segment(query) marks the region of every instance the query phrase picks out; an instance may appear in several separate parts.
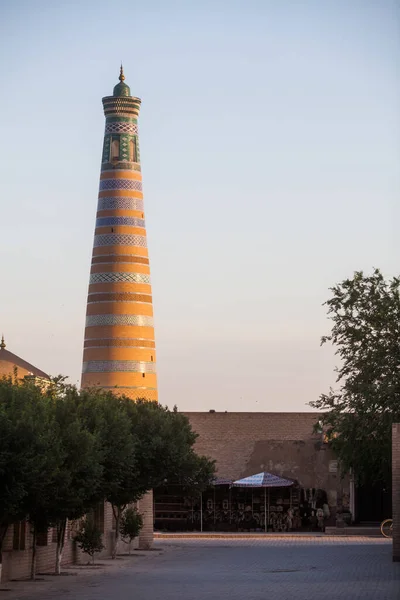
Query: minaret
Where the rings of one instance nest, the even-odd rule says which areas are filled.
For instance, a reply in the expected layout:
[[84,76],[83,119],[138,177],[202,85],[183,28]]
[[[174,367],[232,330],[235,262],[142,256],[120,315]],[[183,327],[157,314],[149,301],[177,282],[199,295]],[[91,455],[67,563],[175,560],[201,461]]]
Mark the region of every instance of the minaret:
[[96,221],[87,305],[82,376],[82,387],[101,387],[134,399],[141,398],[157,401],[156,359],[149,263],[144,215],[138,132],[138,117],[141,100],[132,96],[121,66],[119,82],[114,88],[113,95],[102,99],[106,119]]

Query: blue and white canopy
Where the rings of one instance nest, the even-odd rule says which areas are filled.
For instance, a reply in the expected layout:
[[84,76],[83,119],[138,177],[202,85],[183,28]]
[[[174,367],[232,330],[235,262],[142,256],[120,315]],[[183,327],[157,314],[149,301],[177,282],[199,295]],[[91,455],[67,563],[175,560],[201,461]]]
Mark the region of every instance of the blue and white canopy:
[[293,485],[294,481],[277,476],[267,472],[263,472],[238,480],[234,481],[232,485],[236,487],[253,487],[257,488],[262,487],[266,488],[268,487],[272,488],[279,487],[288,487]]
[[222,478],[217,478],[211,483],[214,485],[232,485],[233,481],[232,479]]

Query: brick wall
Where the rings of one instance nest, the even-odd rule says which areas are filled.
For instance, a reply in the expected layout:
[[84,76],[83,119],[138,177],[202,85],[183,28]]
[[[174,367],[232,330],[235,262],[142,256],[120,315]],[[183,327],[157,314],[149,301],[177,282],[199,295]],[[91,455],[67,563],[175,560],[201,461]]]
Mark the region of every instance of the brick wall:
[[313,434],[313,428],[320,415],[316,412],[298,413],[185,413],[189,419],[193,429],[199,436],[196,442],[196,452],[216,460],[217,474],[220,478],[239,479],[263,471],[267,471],[285,477],[295,479],[302,488],[323,488],[327,493],[333,520],[337,507],[343,503],[347,505],[350,499],[350,482],[348,477],[342,479],[337,469],[337,462],[332,452],[324,441],[321,433]]
[[392,432],[392,503],[393,507],[392,511],[393,521],[393,561],[400,562],[400,423],[398,423],[393,425]]
[[150,549],[153,543],[154,535],[153,527],[154,523],[153,508],[153,492],[149,491],[137,504],[138,510],[142,514],[143,518],[143,527],[140,533],[139,538],[139,548],[145,550]]
[[[4,543],[2,555],[2,564],[1,583],[13,579],[22,579],[30,576],[32,553],[32,537],[29,524],[26,522],[25,541],[25,548],[21,550],[15,550],[13,545],[14,531],[14,526],[9,527]],[[52,541],[52,529],[47,532],[47,545],[37,546],[37,573],[54,571],[56,559],[56,543]],[[73,563],[76,559],[75,545],[69,537],[69,533],[67,529],[66,536],[66,540],[63,554],[62,565],[66,566]]]
[[[13,579],[24,579],[30,576],[32,552],[32,537],[28,523],[26,523],[25,540],[25,550],[14,550],[14,527],[9,528],[4,542],[2,556],[2,564],[0,582],[4,582]],[[53,540],[53,532],[50,528],[47,534],[47,545],[37,546],[37,573],[54,572],[56,560],[56,544]],[[115,527],[111,504],[104,503],[104,526],[103,543],[105,547],[102,552],[97,554],[97,558],[110,557],[115,537]],[[68,527],[62,558],[62,567],[74,564],[83,564],[88,562],[89,558],[78,548],[73,540],[73,534]],[[153,538],[152,493],[143,500],[143,505],[139,507],[140,512],[145,513],[145,526],[143,530],[142,548],[147,548],[151,546]],[[120,539],[117,549],[117,553],[123,553],[127,551],[127,545]],[[149,509],[151,505],[151,520],[149,520]]]

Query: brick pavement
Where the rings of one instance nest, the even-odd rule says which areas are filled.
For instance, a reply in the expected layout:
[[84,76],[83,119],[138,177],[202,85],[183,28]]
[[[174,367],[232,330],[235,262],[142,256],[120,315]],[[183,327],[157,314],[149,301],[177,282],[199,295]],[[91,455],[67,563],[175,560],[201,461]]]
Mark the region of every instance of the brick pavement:
[[164,550],[162,554],[150,552],[115,566],[107,573],[102,572],[96,576],[61,578],[56,581],[35,584],[30,588],[26,585],[18,591],[1,593],[1,599],[48,600],[105,600],[111,598],[122,600],[177,600],[224,600],[265,600],[270,598],[280,600],[396,600],[400,599],[400,564],[391,562],[392,545],[390,540],[367,538],[317,538],[222,539],[180,540],[157,541],[155,546]]

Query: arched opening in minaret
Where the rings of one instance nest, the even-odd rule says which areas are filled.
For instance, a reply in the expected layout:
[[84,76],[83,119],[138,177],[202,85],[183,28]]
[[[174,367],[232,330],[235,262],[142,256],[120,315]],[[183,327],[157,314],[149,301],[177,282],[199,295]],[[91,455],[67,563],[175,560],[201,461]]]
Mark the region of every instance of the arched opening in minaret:
[[130,140],[129,147],[129,157],[131,162],[137,162],[136,153],[136,142],[135,138],[133,138]]
[[118,139],[114,139],[112,142],[111,147],[111,160],[118,160],[119,158],[119,154],[120,144]]

